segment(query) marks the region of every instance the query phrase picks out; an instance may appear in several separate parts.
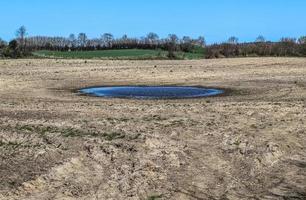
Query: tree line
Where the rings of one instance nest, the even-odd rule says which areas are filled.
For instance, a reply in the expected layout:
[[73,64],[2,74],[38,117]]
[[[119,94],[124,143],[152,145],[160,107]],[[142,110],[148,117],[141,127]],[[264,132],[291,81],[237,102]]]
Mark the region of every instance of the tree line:
[[160,38],[157,34],[152,32],[141,38],[135,38],[124,35],[120,38],[116,38],[110,33],[105,33],[100,36],[102,37],[90,39],[85,33],[80,33],[77,35],[71,34],[67,37],[32,36],[28,38],[26,28],[23,26],[16,31],[16,38],[8,43],[0,39],[0,56],[11,57],[22,57],[30,54],[30,52],[41,50],[64,51],[90,51],[97,50],[120,49],[158,49],[167,50],[169,53],[169,57],[174,57],[174,52],[177,51],[192,52],[196,47],[200,47],[204,48],[205,44],[205,38],[201,36],[195,39],[187,36],[180,38],[176,34],[171,34],[166,38]]
[[33,36],[29,37],[25,26],[21,26],[16,32],[16,38],[12,40],[8,43],[0,38],[0,57],[6,57],[17,58],[31,55],[31,52],[41,50],[64,51],[82,51],[116,49],[159,49],[168,51],[168,58],[175,58],[175,52],[179,51],[188,52],[195,52],[200,48],[206,58],[240,57],[259,56],[306,56],[306,36],[300,37],[298,40],[294,38],[283,38],[277,42],[272,42],[268,41],[262,36],[258,36],[254,42],[240,43],[238,38],[233,36],[228,39],[228,41],[218,44],[206,45],[205,38],[201,36],[195,39],[188,36],[185,36],[181,38],[174,34],[170,34],[165,38],[160,38],[157,34],[152,32],[141,38],[135,38],[124,35],[120,38],[116,38],[110,33],[104,33],[98,38],[89,39],[86,33],[72,34],[66,37]]
[[269,56],[279,56],[277,57],[285,56],[306,57],[306,36],[303,36],[298,39],[294,38],[286,37],[282,38],[277,42],[266,41],[263,36],[259,36],[254,42],[244,43],[239,43],[238,37],[232,37],[226,42],[219,44],[215,44],[207,46],[205,56],[206,58],[243,57]]
[[111,33],[107,33],[103,34],[100,38],[89,39],[85,33],[81,33],[76,36],[72,34],[68,37],[54,37],[38,36],[30,37],[26,38],[26,48],[32,50],[53,50],[60,51],[93,50],[120,49],[132,49],[136,48],[141,49],[167,49],[167,46],[173,42],[177,45],[179,45],[181,50],[186,51],[191,51],[193,45],[203,46],[205,45],[205,41],[203,37],[199,37],[198,39],[193,39],[189,37],[184,37],[180,40],[175,34],[170,34],[168,38],[164,38],[160,39],[158,35],[154,33],[147,34],[147,36],[139,38],[132,38],[125,35],[119,38],[115,38]]

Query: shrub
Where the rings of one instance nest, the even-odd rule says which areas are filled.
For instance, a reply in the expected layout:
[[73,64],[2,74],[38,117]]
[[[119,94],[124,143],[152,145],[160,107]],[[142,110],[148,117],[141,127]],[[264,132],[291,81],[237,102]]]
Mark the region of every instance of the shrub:
[[7,47],[6,46],[2,52],[3,56],[5,57],[14,58],[18,58],[22,56],[22,54],[19,48],[18,42],[15,40],[11,40],[13,41],[10,41]]
[[0,38],[0,58],[4,57],[3,52],[6,46],[7,45],[5,41]]

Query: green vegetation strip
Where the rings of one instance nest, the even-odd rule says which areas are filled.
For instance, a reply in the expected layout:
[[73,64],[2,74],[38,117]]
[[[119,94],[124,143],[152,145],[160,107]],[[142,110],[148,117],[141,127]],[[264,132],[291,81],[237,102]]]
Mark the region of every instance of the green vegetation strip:
[[[167,51],[159,50],[152,50],[132,49],[126,49],[122,50],[107,50],[85,51],[46,51],[48,50],[37,51],[33,53],[34,56],[46,58],[54,58],[75,59],[95,59],[93,58],[100,59],[141,59],[167,59],[167,55],[168,53]],[[201,52],[196,52],[192,53],[176,52],[176,55],[178,59],[198,59],[203,58],[204,54]]]

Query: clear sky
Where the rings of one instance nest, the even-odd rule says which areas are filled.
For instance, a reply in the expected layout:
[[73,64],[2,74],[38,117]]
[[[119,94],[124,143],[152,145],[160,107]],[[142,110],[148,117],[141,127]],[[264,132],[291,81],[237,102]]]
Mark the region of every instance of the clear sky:
[[208,43],[219,42],[225,41],[229,36],[236,36],[242,41],[252,41],[259,35],[263,35],[269,40],[275,41],[283,36],[298,37],[302,35],[306,35],[306,0],[153,0],[149,1],[143,0],[0,0],[0,37],[6,40],[12,39],[15,35],[16,30],[20,25],[25,25],[30,36],[36,35],[59,36],[67,36],[71,33],[85,32],[90,38],[94,37],[98,37],[105,32],[112,32],[116,37],[120,37],[124,34],[133,37],[145,36],[149,32],[155,32],[162,37],[166,37],[170,33],[175,33],[180,37],[186,35],[196,37],[201,35],[205,36]]

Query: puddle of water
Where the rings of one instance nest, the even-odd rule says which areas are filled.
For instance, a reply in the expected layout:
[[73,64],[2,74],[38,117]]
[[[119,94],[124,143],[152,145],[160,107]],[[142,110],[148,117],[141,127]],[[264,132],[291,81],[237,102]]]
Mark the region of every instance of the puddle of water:
[[147,99],[172,99],[191,98],[195,98],[213,96],[218,95],[224,93],[224,90],[214,89],[208,89],[199,87],[177,86],[115,86],[113,87],[97,87],[87,88],[79,90],[79,92],[92,96],[100,97],[117,98],[124,98]]

